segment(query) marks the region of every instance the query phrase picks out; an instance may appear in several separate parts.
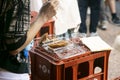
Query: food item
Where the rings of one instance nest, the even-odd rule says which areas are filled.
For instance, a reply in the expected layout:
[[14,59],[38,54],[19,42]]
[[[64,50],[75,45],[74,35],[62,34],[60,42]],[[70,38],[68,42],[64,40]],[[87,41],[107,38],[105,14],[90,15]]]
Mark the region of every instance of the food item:
[[54,41],[58,40],[55,35],[47,35],[45,40],[41,42],[44,44],[50,43]]
[[42,44],[43,41],[45,41],[48,35],[48,33],[44,33],[46,34],[43,34],[39,40],[39,44]]
[[67,45],[68,44],[67,41],[63,40],[57,42],[55,42],[48,45],[49,47],[54,48],[62,47]]

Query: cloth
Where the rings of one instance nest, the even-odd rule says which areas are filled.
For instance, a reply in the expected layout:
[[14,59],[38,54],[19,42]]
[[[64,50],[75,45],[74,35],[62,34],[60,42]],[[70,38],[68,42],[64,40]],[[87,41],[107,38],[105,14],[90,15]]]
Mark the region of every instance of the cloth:
[[62,34],[67,32],[67,30],[72,28],[76,28],[79,23],[80,25],[81,20],[80,19],[79,11],[77,1],[75,0],[59,0],[60,4],[59,3],[60,6],[58,10],[57,9],[57,13],[55,17],[55,34],[58,35]]
[[41,10],[42,4],[42,0],[30,0],[31,3],[30,6],[31,9],[29,10],[39,12],[40,8]]
[[20,74],[12,73],[3,69],[0,68],[0,80],[30,80],[29,77],[30,76],[26,73],[27,74]]

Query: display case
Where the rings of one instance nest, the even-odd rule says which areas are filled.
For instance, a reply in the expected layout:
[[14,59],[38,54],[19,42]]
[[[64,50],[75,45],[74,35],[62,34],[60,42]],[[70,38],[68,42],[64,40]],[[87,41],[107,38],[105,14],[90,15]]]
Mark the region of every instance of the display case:
[[[102,51],[92,52],[83,44],[79,44],[79,46],[74,45],[72,45],[76,47],[75,48],[73,47],[69,50],[66,52],[68,53],[62,53],[64,52],[63,47],[62,50],[63,52],[59,53],[59,54],[55,52],[52,52],[40,46],[35,47],[35,48],[30,51],[31,61],[31,62],[32,80],[107,80],[108,68],[108,62],[110,51],[111,50],[106,50]],[[95,69],[96,67],[100,67],[101,69],[101,71],[97,73],[95,73]],[[68,47],[66,48],[68,49]]]

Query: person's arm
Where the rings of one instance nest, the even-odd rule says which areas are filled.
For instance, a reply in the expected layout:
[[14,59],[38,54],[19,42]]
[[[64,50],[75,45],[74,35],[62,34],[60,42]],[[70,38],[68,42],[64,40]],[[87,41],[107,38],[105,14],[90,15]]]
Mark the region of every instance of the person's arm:
[[44,5],[43,6],[40,11],[38,16],[36,20],[32,23],[31,23],[30,27],[31,26],[27,33],[27,38],[25,42],[22,46],[15,50],[9,52],[13,55],[14,55],[23,50],[31,41],[39,31],[40,29],[43,25],[43,24],[53,17],[56,13],[56,11],[58,3],[57,1],[52,1],[54,2],[49,2]]

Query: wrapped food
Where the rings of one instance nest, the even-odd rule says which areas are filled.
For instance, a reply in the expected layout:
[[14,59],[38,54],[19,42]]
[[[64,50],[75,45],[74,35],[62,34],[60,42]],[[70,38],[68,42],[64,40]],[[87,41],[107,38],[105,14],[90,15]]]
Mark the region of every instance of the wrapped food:
[[60,40],[60,41],[55,42],[48,45],[49,47],[53,48],[57,48],[66,46],[68,43],[68,42],[64,40]]

